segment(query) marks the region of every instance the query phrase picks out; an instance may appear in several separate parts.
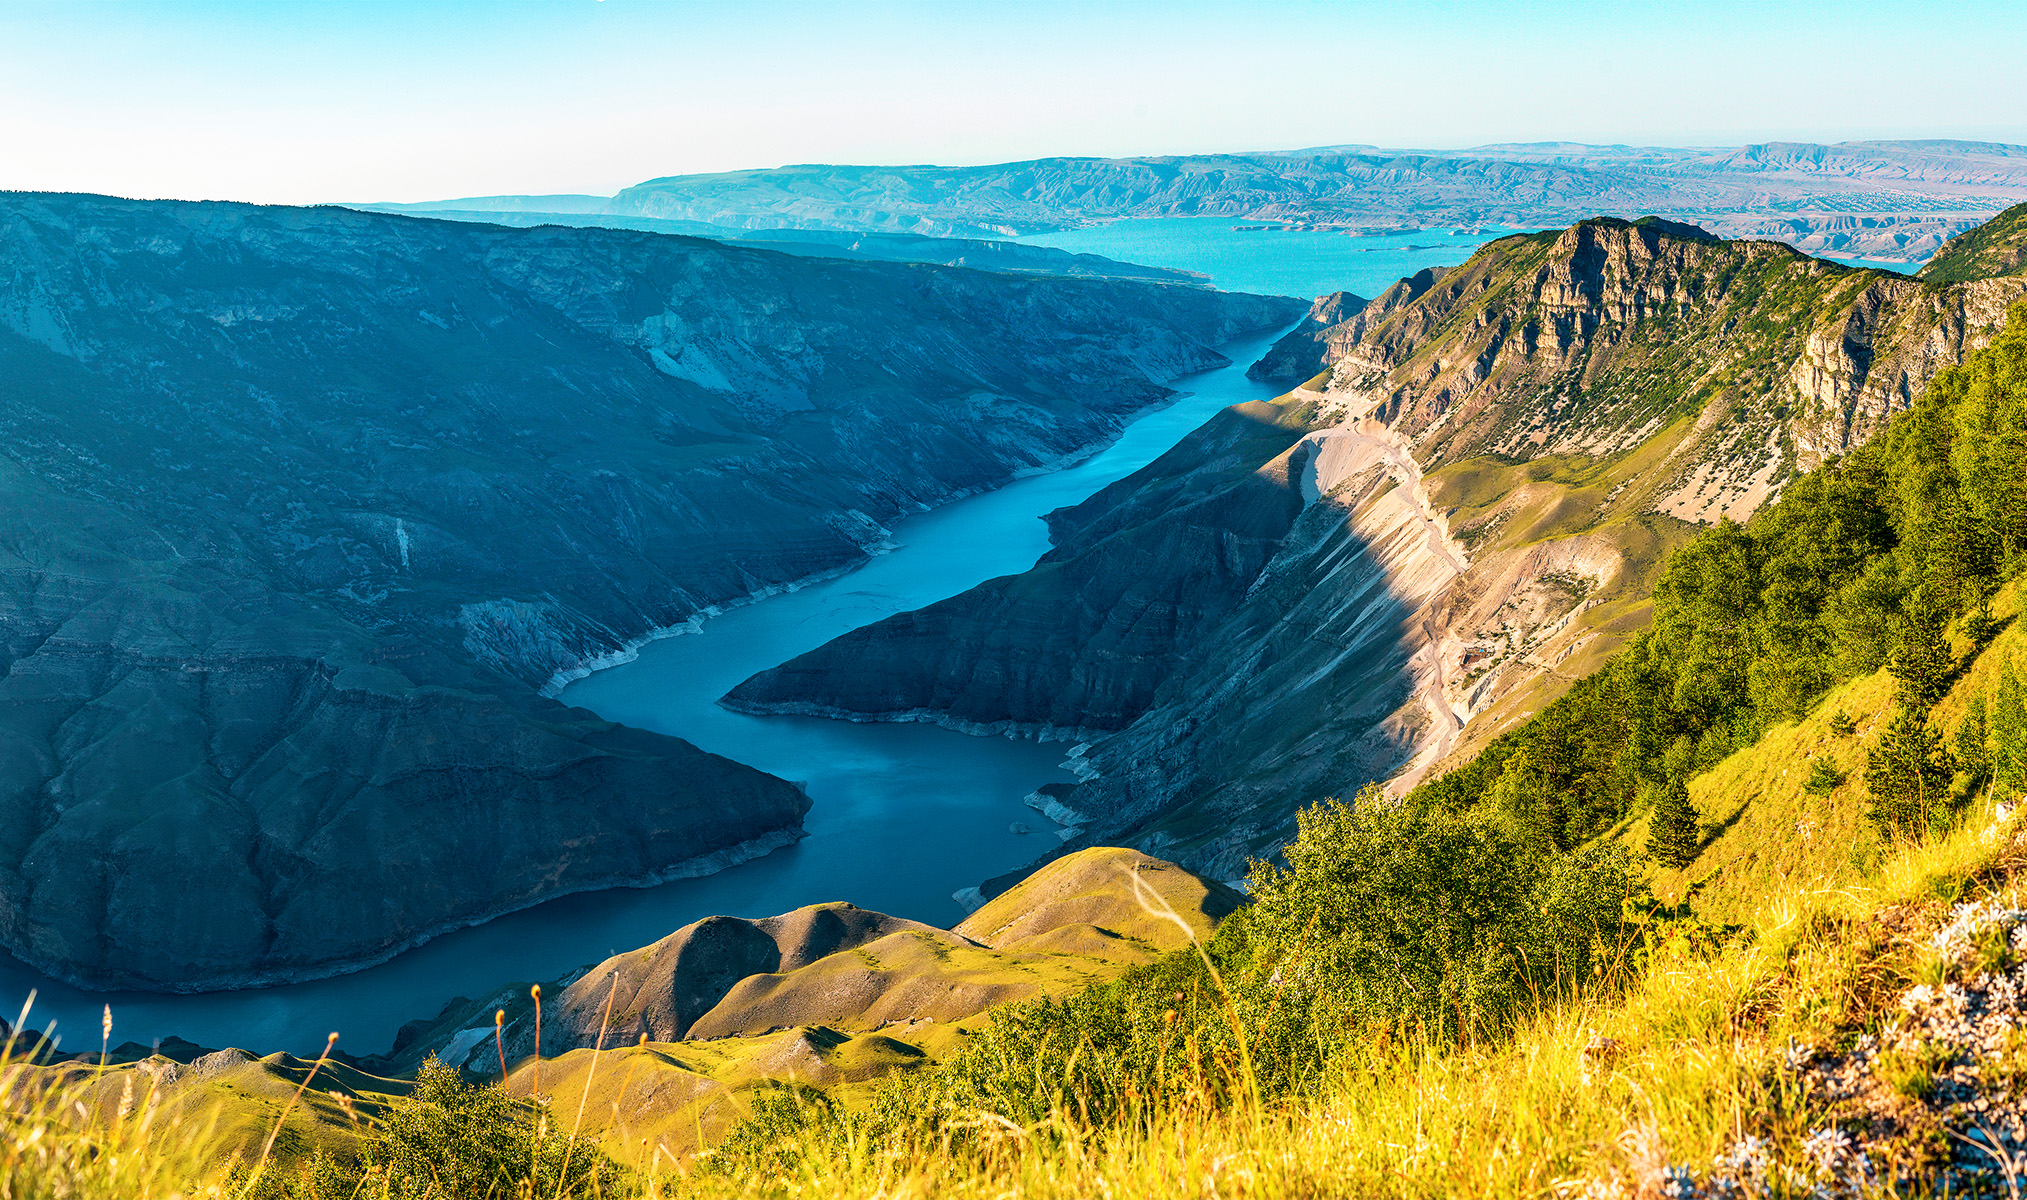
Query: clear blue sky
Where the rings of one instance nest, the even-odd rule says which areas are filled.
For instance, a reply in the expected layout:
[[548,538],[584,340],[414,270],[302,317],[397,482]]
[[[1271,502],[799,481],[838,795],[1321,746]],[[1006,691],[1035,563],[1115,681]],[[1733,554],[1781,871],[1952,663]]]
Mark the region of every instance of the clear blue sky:
[[273,201],[408,200],[495,193],[608,192],[652,176],[811,161],[980,163],[1058,154],[1163,154],[1363,142],[1397,147],[1454,148],[1501,140],[1616,141],[1682,145],[1875,137],[1958,137],[2027,142],[2027,28],[2017,1],[1662,3],[1464,3],[1439,0],[1113,3],[1106,0],[721,2],[685,0],[149,0],[0,0],[0,187]]

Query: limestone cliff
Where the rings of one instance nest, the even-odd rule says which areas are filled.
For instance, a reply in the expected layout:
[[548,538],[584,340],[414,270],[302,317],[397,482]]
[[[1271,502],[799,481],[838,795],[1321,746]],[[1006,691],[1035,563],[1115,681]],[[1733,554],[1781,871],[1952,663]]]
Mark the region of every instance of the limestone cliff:
[[1249,366],[1246,377],[1255,381],[1291,386],[1303,383],[1324,369],[1342,353],[1342,346],[1334,346],[1332,338],[1341,339],[1351,319],[1368,306],[1369,301],[1350,292],[1341,291],[1318,297],[1297,327],[1275,343],[1262,358]]
[[[1159,468],[1121,482],[1099,508],[1139,523],[1096,539],[1075,519],[1058,524],[1058,546],[1040,569],[854,634],[741,686],[733,702],[846,710],[874,718],[897,671],[935,686],[906,688],[910,718],[1104,732],[1074,755],[1083,782],[1045,798],[1069,845],[1127,843],[1225,878],[1287,839],[1300,805],[1380,779],[1399,789],[1568,685],[1646,621],[1652,577],[1667,549],[1700,522],[1746,517],[1798,472],[1871,436],[1939,371],[1991,337],[2027,280],[1989,277],[1946,286],[1812,260],[1778,243],[1722,241],[1694,227],[1652,220],[1602,221],[1492,242],[1460,269],[1399,285],[1320,338],[1336,357],[1324,390],[1292,392],[1256,422],[1300,437],[1226,449],[1218,423],[1197,432]],[[1145,553],[1189,528],[1214,528],[1239,476],[1299,488],[1299,504],[1239,587],[1225,588],[1170,641],[1136,649],[1163,670],[1129,725],[1079,721],[1106,665],[1103,641],[1082,642],[1116,613],[1086,611],[1106,580],[1132,579],[1134,597],[1190,585],[1222,564],[1205,548],[1174,558]],[[1177,489],[1174,462],[1221,460]]]
[[614,726],[541,697],[540,687],[708,606],[861,560],[894,518],[1089,448],[1167,391],[1158,381],[1221,363],[1221,341],[1294,320],[1299,302],[1132,282],[996,275],[943,267],[803,258],[685,238],[597,229],[507,229],[357,212],[10,193],[0,203],[0,489],[8,514],[0,544],[0,942],[39,968],[86,985],[194,989],[310,976],[364,965],[428,936],[560,893],[709,870],[794,839],[808,801],[792,786],[669,738]]

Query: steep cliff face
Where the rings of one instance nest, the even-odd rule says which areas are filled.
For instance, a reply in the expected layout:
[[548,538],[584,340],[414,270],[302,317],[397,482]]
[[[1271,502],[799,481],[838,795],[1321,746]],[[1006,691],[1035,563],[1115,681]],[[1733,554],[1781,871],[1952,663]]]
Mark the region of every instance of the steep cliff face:
[[620,728],[541,698],[538,687],[704,607],[860,559],[890,519],[1092,446],[1165,391],[1157,380],[1218,364],[1223,339],[1295,319],[1299,302],[1165,286],[800,258],[688,239],[604,230],[513,230],[354,212],[15,194],[0,198],[0,490],[9,511],[0,569],[0,940],[46,971],[87,984],[202,989],[357,967],[437,932],[556,894],[711,869],[793,839],[808,801],[792,786],[668,738]]
[[[1380,779],[1401,789],[1586,673],[1646,620],[1653,576],[1667,549],[1700,522],[1749,515],[1795,473],[1868,438],[1939,370],[1989,338],[2027,282],[2003,277],[1942,286],[1810,260],[1779,244],[1725,242],[1689,225],[1590,221],[1566,230],[1499,240],[1447,274],[1405,282],[1320,337],[1337,355],[1324,391],[1296,390],[1274,406],[1300,440],[1234,457],[1224,470],[1297,480],[1302,505],[1243,590],[1230,590],[1173,644],[1175,657],[1134,721],[1077,751],[1082,783],[1047,797],[1069,845],[1126,842],[1224,878],[1281,844],[1300,805]],[[1030,592],[1058,597],[1056,621],[1023,644],[1048,648],[1056,631],[1102,625],[1069,602],[1087,582],[1126,572],[1148,593],[1205,570],[1205,557],[1165,564],[1127,551],[1125,538],[1087,549],[1071,530],[1059,543],[1058,579],[1022,576],[889,623],[916,620],[901,654],[923,678],[971,679],[985,660],[970,625],[942,613],[978,613]],[[894,648],[878,625],[744,685],[785,706],[800,686],[864,717],[880,708],[862,647]],[[1114,498],[1107,511],[1138,512],[1148,524],[1134,539],[1150,546],[1221,499],[1206,485],[1140,508]],[[984,725],[1046,698],[1038,692],[966,708],[965,721]],[[1152,471],[1115,487],[1156,497],[1173,482]],[[995,642],[991,661],[1069,661],[1044,649],[1028,658]],[[1055,707],[1047,725],[1079,729],[1075,701]],[[1208,427],[1184,444],[1208,458],[1216,440]],[[910,717],[955,711],[935,696]],[[1045,671],[1036,682],[1076,697]]]
[[1366,407],[1414,441],[1418,458],[1431,467],[1486,456],[1517,460],[1572,454],[1597,459],[1631,452],[1680,419],[1694,422],[1688,453],[1679,453],[1657,510],[1690,519],[1748,515],[1783,478],[1867,439],[1937,371],[1998,326],[2022,287],[2012,280],[1979,280],[1943,290],[1885,272],[1852,270],[1807,258],[1776,242],[1726,242],[1689,227],[1649,219],[1638,224],[1603,220],[1493,243],[1397,314],[1370,324],[1334,366],[1330,389],[1336,410]]
[[1249,366],[1246,376],[1253,381],[1292,386],[1308,381],[1342,354],[1342,346],[1333,348],[1332,339],[1348,326],[1351,319],[1369,305],[1369,301],[1350,292],[1341,291],[1318,297],[1297,327],[1275,343],[1262,358]]

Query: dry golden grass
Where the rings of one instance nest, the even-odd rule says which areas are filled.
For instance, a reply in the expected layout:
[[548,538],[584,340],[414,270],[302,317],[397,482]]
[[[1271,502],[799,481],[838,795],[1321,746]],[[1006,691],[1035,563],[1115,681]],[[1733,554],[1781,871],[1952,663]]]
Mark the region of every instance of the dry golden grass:
[[[1406,1046],[1366,1048],[1364,1068],[1339,1078],[1326,1096],[1284,1105],[1221,1111],[1188,1101],[1105,1130],[1081,1132],[1072,1120],[1021,1130],[979,1113],[980,1147],[947,1157],[903,1159],[867,1144],[813,1156],[792,1173],[771,1177],[716,1175],[661,1157],[643,1165],[615,1195],[646,1197],[1004,1198],[1169,1197],[1371,1197],[1635,1195],[1652,1188],[1664,1163],[1706,1168],[1721,1148],[1748,1131],[1789,1150],[1820,1117],[1801,1096],[1786,1093],[1776,1066],[1790,1038],[1813,1039],[1877,1000],[1881,979],[1904,980],[1920,969],[1910,951],[1858,936],[1880,912],[1956,894],[2003,855],[2018,854],[2017,822],[1997,837],[1984,813],[1950,839],[1897,852],[1868,883],[1839,889],[1791,889],[1757,908],[1748,922],[1752,934],[1713,954],[1661,955],[1635,990],[1614,1000],[1551,1007],[1499,1046],[1431,1053]],[[144,1103],[102,1114],[89,1068],[62,1076],[13,1069],[7,1077],[9,1117],[0,1133],[0,1198],[225,1196],[205,1126],[186,1117],[169,1124]],[[625,1092],[634,1049],[605,1052],[598,1070]],[[568,1090],[578,1064],[553,1064],[557,1090]]]
[[[1499,1045],[1439,1050],[1375,1043],[1348,1057],[1363,1063],[1309,1099],[1222,1109],[1197,1096],[1095,1131],[1066,1116],[1026,1129],[979,1112],[963,1150],[908,1158],[877,1144],[820,1147],[785,1174],[713,1174],[707,1160],[651,1149],[657,1141],[688,1148],[719,1133],[735,1112],[702,1119],[705,1097],[670,1080],[753,1073],[769,1053],[804,1050],[854,1078],[861,1060],[893,1057],[863,1034],[805,1048],[807,1030],[719,1043],[581,1050],[544,1064],[543,1088],[559,1121],[574,1113],[633,1167],[614,1200],[652,1197],[970,1198],[1575,1196],[1656,1195],[1667,1166],[1706,1171],[1720,1150],[1751,1133],[1787,1155],[1825,1116],[1779,1067],[1792,1043],[1815,1043],[1869,1020],[1891,994],[1935,970],[1907,919],[1985,887],[1996,869],[2024,862],[2019,818],[1997,826],[1989,798],[1974,805],[1961,829],[1946,839],[1853,857],[1851,840],[1796,838],[1798,820],[1847,831],[1858,826],[1856,777],[1868,718],[1887,702],[1883,676],[1840,687],[1807,720],[1778,729],[1698,781],[1706,818],[1730,822],[1694,868],[1661,884],[1699,884],[1744,931],[1722,948],[1662,948],[1628,993],[1548,1007]],[[234,1148],[251,1158],[249,1134],[331,1117],[329,1094],[297,1090],[311,1063],[252,1064],[270,1084],[195,1103],[115,1081],[143,1079],[136,1071],[36,1067],[0,1061],[0,1198],[242,1196],[221,1165]],[[1967,669],[1942,708],[1945,719],[1991,682],[1999,658],[2027,652],[2027,635],[2016,623]],[[1855,778],[1825,798],[1801,789],[1810,755],[1828,756]],[[1857,718],[1857,731],[1841,738],[1828,724],[1839,709]],[[369,1120],[371,1113],[339,1106],[342,1120]]]

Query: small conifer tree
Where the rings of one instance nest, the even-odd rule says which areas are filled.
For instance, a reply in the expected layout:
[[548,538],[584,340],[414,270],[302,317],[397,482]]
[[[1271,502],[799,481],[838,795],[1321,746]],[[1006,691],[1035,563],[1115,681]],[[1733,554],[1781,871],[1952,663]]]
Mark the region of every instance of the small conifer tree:
[[1964,619],[1964,631],[1974,653],[1990,642],[1998,631],[2000,624],[1991,613],[1991,593],[1981,591],[1978,600]]
[[1898,696],[1903,706],[1924,713],[1943,696],[1955,664],[1946,639],[1944,614],[1933,603],[1918,600],[1901,624],[1899,642],[1889,666],[1898,683]]
[[1689,798],[1685,782],[1678,776],[1672,776],[1657,794],[1648,842],[1648,852],[1664,866],[1679,869],[1689,866],[1700,853],[1700,830],[1697,812]]
[[2008,796],[2016,796],[2027,790],[2027,697],[2021,683],[2008,664],[2002,670],[1990,717],[1990,742],[1992,750],[1992,769],[1996,791]]
[[1827,760],[1819,758],[1813,761],[1810,772],[1804,783],[1804,790],[1811,794],[1819,796],[1830,796],[1844,781],[1846,776]]
[[1925,710],[1902,704],[1889,723],[1878,744],[1868,749],[1865,781],[1872,798],[1871,818],[1886,835],[1910,838],[1947,821],[1949,788],[1956,767],[1939,731],[1929,728]]

